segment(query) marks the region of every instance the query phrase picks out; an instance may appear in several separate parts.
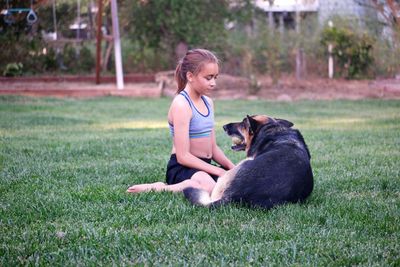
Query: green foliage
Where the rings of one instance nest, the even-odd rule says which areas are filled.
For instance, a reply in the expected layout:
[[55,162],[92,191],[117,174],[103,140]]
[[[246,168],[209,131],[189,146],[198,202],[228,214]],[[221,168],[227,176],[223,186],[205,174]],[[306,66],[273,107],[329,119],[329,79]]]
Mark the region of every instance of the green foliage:
[[210,49],[214,49],[221,45],[220,41],[223,40],[226,33],[224,26],[224,22],[229,15],[228,8],[228,1],[220,0],[216,0],[172,1],[168,0],[146,1],[135,0],[125,2],[121,12],[124,19],[122,22],[126,30],[130,32],[130,38],[139,42],[141,46],[153,49],[158,53],[166,52],[170,55],[170,59],[175,65],[176,59],[173,52],[178,44],[182,42],[187,44],[191,47],[201,46]]
[[231,140],[223,133],[222,124],[235,121],[248,114],[264,113],[275,117],[289,119],[301,130],[310,149],[315,179],[315,189],[307,203],[285,205],[269,211],[249,209],[234,205],[212,210],[191,206],[181,194],[163,193],[149,193],[130,195],[125,192],[129,185],[164,180],[171,144],[166,116],[171,99],[135,99],[110,97],[82,100],[0,96],[0,266],[11,266],[242,266],[399,266],[400,213],[399,180],[400,101],[371,100],[367,101],[303,101],[292,103],[279,103],[260,101],[216,101],[216,138],[223,151],[236,163],[246,156],[230,150]]
[[[73,23],[76,18],[77,14],[77,3],[72,1],[69,3],[64,1],[62,2],[57,1],[56,12],[56,25],[59,36],[74,37],[76,36],[71,36],[71,32],[68,26]],[[39,31],[43,30],[46,32],[55,32],[54,26],[53,7],[50,3],[46,5],[41,5],[37,10],[37,14],[40,19],[37,26]],[[83,4],[81,0],[81,5],[83,8]]]
[[348,78],[364,78],[372,75],[368,72],[373,63],[372,51],[373,47],[373,40],[367,34],[359,35],[349,28],[326,27],[322,33],[321,40],[321,44],[326,47],[330,44],[334,45],[332,52],[337,61],[337,63],[341,69],[341,74]]
[[158,0],[160,1],[130,1],[127,9],[130,13],[130,29],[132,32],[132,37],[139,40],[150,47],[157,48],[161,47],[161,43],[165,43],[173,48],[181,41],[192,45],[204,44],[205,41],[212,41],[221,34],[224,34],[224,20],[227,16],[227,1],[218,0],[216,1],[208,1],[196,0],[188,2],[184,1]]
[[171,52],[163,52],[159,49],[145,46],[141,45],[138,41],[124,38],[122,44],[122,52],[124,60],[124,71],[129,72],[155,72],[165,70],[174,67],[175,62],[171,62]]
[[95,66],[95,61],[94,56],[88,46],[83,45],[80,49],[72,45],[68,44],[65,45],[62,53],[62,57],[63,63],[69,73],[75,73],[90,72]]
[[5,63],[0,66],[0,70],[3,75],[6,71],[5,67],[9,64],[16,62],[21,63],[24,67],[19,70],[20,71],[19,75],[41,73],[55,70],[57,66],[56,67],[55,53],[53,49],[47,48],[45,42],[39,38],[32,38],[28,36],[20,34],[15,34],[12,32],[6,32],[4,35],[0,35],[0,51],[8,51],[5,53],[0,53],[0,61]]
[[383,76],[383,77],[387,76],[392,77],[400,73],[400,37],[399,41],[395,41],[394,44],[384,39],[377,39],[375,43],[373,52],[374,64],[374,72],[379,76]]
[[[69,70],[75,72],[82,71],[87,72],[93,69],[95,62],[93,56],[86,46],[81,47],[81,57],[76,56],[75,48],[68,47],[65,51],[65,56],[62,52],[59,56],[51,45],[45,42],[40,35],[41,31],[54,31],[52,5],[50,4],[43,4],[38,6],[35,11],[38,17],[38,20],[34,27],[28,26],[23,16],[13,24],[5,24],[1,15],[0,18],[0,51],[7,51],[6,53],[0,52],[0,60],[3,64],[0,65],[0,73],[4,74],[10,72],[5,70],[6,65],[16,62],[20,62],[24,65],[23,72],[19,71],[19,75],[40,74],[51,72],[60,71],[58,59],[65,59],[70,66]],[[69,26],[76,17],[76,1],[64,1],[58,2],[56,10],[57,24],[58,36],[68,35],[69,31]],[[20,7],[28,7],[26,1],[15,0],[9,2],[11,8]],[[0,10],[7,7],[4,0],[0,5]],[[87,4],[87,1],[82,1],[81,5]]]
[[94,56],[88,46],[84,45],[80,50],[80,53],[78,59],[80,71],[81,70],[85,72],[89,72],[93,70],[95,66],[95,61]]
[[3,72],[3,76],[11,77],[16,76],[21,76],[23,72],[23,64],[21,63],[10,63],[8,64],[7,64],[4,71]]
[[63,54],[62,52],[63,58],[63,62],[66,67],[73,73],[77,73],[79,71],[78,69],[79,63],[77,62],[78,54],[78,53],[73,45],[66,44],[63,49]]

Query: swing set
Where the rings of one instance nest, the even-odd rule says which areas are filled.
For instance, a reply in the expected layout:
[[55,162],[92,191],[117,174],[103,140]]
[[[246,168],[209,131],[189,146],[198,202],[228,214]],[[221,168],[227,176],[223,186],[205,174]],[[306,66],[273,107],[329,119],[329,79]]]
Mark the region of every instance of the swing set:
[[[117,8],[117,0],[109,0],[111,4],[112,28],[113,29],[112,36],[109,41],[113,41],[115,56],[116,76],[117,89],[123,89],[124,87],[122,63],[121,53],[121,49]],[[10,7],[10,0],[6,0],[6,9],[2,10],[1,13],[4,17],[3,19],[6,24],[11,25],[17,22],[17,18],[21,18],[20,14],[26,13],[27,24],[30,26],[37,22],[38,18],[34,10],[33,0],[30,0],[30,8],[22,7]],[[100,83],[101,43],[103,38],[101,29],[102,21],[102,14],[103,0],[98,0],[98,6],[97,30],[96,39],[96,84]],[[53,22],[57,41],[57,27],[55,7],[55,0],[53,0]],[[80,0],[77,0],[78,10],[78,22],[80,25]],[[76,36],[79,38],[79,28]]]
[[9,25],[16,23],[16,19],[15,14],[19,14],[26,13],[26,16],[27,24],[31,26],[32,25],[37,22],[38,18],[33,8],[33,0],[30,1],[30,8],[21,8],[23,7],[17,8],[11,8],[9,2],[9,0],[7,0],[6,5],[6,9],[1,12],[4,16],[3,21]]

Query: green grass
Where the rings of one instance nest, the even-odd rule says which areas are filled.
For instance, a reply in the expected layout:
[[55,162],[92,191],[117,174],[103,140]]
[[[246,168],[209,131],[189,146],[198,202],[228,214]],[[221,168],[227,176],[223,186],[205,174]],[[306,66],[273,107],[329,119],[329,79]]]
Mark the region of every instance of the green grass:
[[310,148],[315,179],[315,190],[304,205],[286,205],[269,211],[249,209],[234,205],[211,211],[190,205],[181,194],[163,193],[148,193],[137,195],[130,195],[124,192],[130,184],[165,180],[165,170],[171,147],[166,118],[170,99],[145,100],[107,97],[92,100],[42,99],[9,96],[0,98],[0,266],[31,265],[65,266],[88,265],[132,265],[271,266],[304,265],[327,266],[400,266],[400,102],[387,100],[277,103],[260,101],[215,101],[218,144],[234,162],[238,162],[245,154],[230,151],[230,142],[220,127],[225,123],[242,119],[244,115],[262,113],[291,120],[302,132]]

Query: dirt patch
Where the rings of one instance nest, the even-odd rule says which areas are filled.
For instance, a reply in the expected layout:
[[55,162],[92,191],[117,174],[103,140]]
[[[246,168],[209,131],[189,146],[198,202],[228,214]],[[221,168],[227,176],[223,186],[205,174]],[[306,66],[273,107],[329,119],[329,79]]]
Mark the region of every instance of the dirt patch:
[[[266,76],[258,78],[259,90],[255,93],[251,93],[250,81],[244,78],[220,74],[217,87],[213,93],[213,97],[219,99],[262,99],[282,101],[293,101],[307,99],[315,100],[348,99],[352,100],[377,98],[384,99],[400,99],[400,79],[357,80],[329,79],[314,77],[298,80],[288,75],[282,76],[277,85],[272,85],[272,80]],[[152,76],[126,75],[125,80],[125,86],[124,90],[118,90],[113,82],[116,77],[109,77],[100,84],[96,85],[93,77],[72,76],[62,77],[45,77],[0,79],[0,94],[11,94],[37,96],[71,97],[78,98],[111,95],[131,97],[154,97],[167,96],[172,97],[175,93],[176,87],[172,71],[158,73]]]
[[287,76],[280,80],[277,86],[272,86],[272,81],[267,77],[260,79],[262,86],[262,88],[257,95],[262,98],[286,100],[315,99],[321,99],[325,100],[336,99],[348,99],[352,100],[377,98],[388,99],[400,99],[400,80],[393,79],[379,80],[352,80],[334,79],[310,78],[297,81],[294,77]]
[[[324,79],[323,78],[309,77],[306,79],[298,80],[291,76],[283,76],[276,85],[273,85],[271,77],[258,77],[259,89],[256,93],[251,94],[250,82],[241,78],[237,79],[236,77],[224,76],[218,82],[218,88],[214,95],[219,98],[256,98],[283,101],[293,101],[306,99],[315,100],[348,99],[352,100],[377,98],[388,99],[400,99],[400,79],[362,80]],[[235,88],[233,91],[229,88]]]

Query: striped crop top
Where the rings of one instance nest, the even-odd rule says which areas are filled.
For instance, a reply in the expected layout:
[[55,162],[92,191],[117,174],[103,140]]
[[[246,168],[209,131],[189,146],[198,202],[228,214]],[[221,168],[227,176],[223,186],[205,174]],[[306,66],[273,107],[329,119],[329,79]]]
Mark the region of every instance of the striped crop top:
[[[211,106],[208,102],[204,96],[201,96],[202,99],[207,108],[207,114],[205,115],[199,112],[190,98],[187,92],[183,90],[179,94],[184,96],[188,102],[191,108],[192,112],[192,116],[190,121],[189,130],[189,138],[195,138],[210,137],[211,133],[214,126],[214,114]],[[171,136],[174,136],[174,127],[171,122],[167,122],[169,123],[170,132]]]

